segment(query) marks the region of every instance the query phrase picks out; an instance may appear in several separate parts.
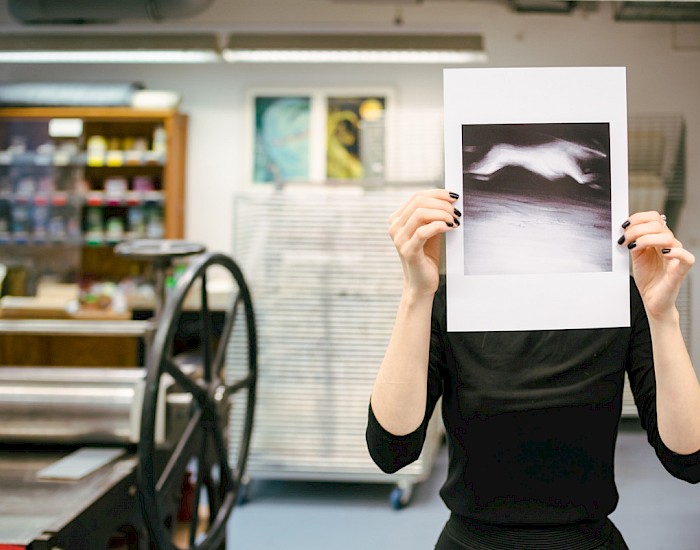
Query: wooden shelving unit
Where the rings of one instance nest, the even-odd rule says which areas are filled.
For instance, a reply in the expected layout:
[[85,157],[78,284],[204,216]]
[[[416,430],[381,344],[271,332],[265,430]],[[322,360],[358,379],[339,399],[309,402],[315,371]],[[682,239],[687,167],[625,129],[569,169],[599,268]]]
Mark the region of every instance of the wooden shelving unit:
[[[63,108],[12,108],[0,109],[0,177],[4,168],[33,165],[38,168],[57,170],[64,167],[82,168],[86,179],[93,186],[89,191],[104,191],[97,186],[99,181],[116,174],[130,178],[139,173],[151,174],[160,180],[164,209],[164,237],[169,238],[181,238],[184,232],[185,171],[186,151],[187,116],[174,110],[143,110],[127,108],[87,108],[67,107]],[[146,155],[140,159],[110,165],[106,157],[102,166],[88,163],[88,142],[90,138],[99,135],[108,140],[123,139],[129,136],[140,138],[148,144],[144,153],[157,153],[153,148],[153,133],[158,126],[163,128],[166,139],[166,151],[162,156]],[[83,121],[83,134],[75,140],[79,148],[73,155],[57,150],[36,149],[41,145],[46,145],[51,139],[48,133],[49,121],[71,119]],[[24,151],[18,150],[23,146],[15,144],[15,152],[11,151],[13,140],[20,141],[23,136],[25,140]],[[39,140],[45,138],[44,143],[26,143],[31,140]],[[23,128],[28,131],[25,136],[20,135]],[[129,150],[120,149],[125,153]]]
[[[188,117],[175,110],[149,110],[126,108],[28,107],[0,109],[0,261],[7,269],[4,287],[5,294],[33,296],[39,280],[51,279],[61,283],[77,283],[85,279],[117,282],[130,275],[147,273],[147,266],[115,255],[112,247],[118,242],[132,238],[184,238],[185,174]],[[97,326],[94,335],[34,334],[20,336],[27,341],[18,350],[19,336],[0,329],[0,364],[65,364],[70,357],[73,365],[114,366],[135,365],[139,337],[130,335],[104,337]],[[104,323],[114,320],[114,312],[104,311]],[[88,312],[96,322],[100,321],[99,312]],[[65,319],[52,319],[47,322],[63,325]]]

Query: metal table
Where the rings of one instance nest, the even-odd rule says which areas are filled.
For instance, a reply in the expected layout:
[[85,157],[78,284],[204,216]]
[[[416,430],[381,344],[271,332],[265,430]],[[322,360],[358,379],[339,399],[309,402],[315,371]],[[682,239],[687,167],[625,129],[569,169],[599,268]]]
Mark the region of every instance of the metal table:
[[[109,540],[122,526],[131,526],[139,531],[143,531],[136,491],[136,457],[129,453],[78,481],[56,481],[39,479],[38,472],[69,453],[72,449],[57,449],[28,452],[18,448],[4,447],[0,451],[0,549],[66,549],[94,547],[106,548]],[[90,533],[90,540],[86,541],[85,534]]]

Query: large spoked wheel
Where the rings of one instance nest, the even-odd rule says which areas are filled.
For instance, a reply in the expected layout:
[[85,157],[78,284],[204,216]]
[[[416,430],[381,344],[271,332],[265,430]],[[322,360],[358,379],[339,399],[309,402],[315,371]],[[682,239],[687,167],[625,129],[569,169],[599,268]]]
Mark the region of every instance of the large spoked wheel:
[[[181,277],[166,303],[148,353],[139,447],[138,484],[142,512],[153,546],[161,550],[187,548],[203,550],[224,548],[227,521],[236,503],[244,474],[252,431],[257,373],[257,346],[254,314],[251,297],[241,271],[232,259],[220,254],[204,254],[194,260]],[[225,309],[223,322],[216,331],[213,323],[207,281],[212,272],[232,277],[234,297]],[[175,346],[175,336],[186,314],[192,317],[191,301],[198,302],[194,307],[199,344],[194,360],[183,361]],[[183,487],[191,489],[191,512],[184,523],[177,524],[178,511],[181,507]],[[174,437],[170,428],[173,404],[186,412]],[[156,428],[163,413],[168,416],[168,435],[164,440]],[[230,453],[229,444],[229,418],[240,427]],[[233,375],[224,365],[233,362],[240,365]],[[171,387],[166,400],[164,387]]]

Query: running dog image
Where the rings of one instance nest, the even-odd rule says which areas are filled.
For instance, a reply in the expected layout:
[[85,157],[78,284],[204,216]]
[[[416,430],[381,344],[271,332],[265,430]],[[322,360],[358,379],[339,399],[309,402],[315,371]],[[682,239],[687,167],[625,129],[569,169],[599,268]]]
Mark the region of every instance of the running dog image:
[[586,173],[583,169],[581,162],[608,156],[605,152],[577,143],[554,137],[550,142],[533,145],[518,145],[506,143],[500,143],[493,145],[483,157],[469,166],[464,172],[476,179],[488,180],[497,172],[507,166],[521,167],[552,181],[568,176],[580,184],[587,184],[595,188],[599,187],[594,182],[599,176],[595,173]]
[[609,125],[605,123],[529,124],[462,125],[462,153],[464,261],[465,275],[493,275],[606,272],[612,270],[611,182]]

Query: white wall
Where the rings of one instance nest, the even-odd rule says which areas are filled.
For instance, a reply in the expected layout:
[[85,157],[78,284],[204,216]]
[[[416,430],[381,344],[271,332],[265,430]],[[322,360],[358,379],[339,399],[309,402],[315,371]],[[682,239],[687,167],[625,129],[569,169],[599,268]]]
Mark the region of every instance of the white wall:
[[[183,95],[182,110],[190,115],[187,168],[186,238],[205,243],[212,250],[230,251],[232,240],[232,195],[246,183],[246,89],[266,87],[391,87],[394,91],[401,118],[421,123],[422,116],[442,108],[442,72],[440,67],[412,66],[283,66],[238,66],[221,64],[198,66],[144,66],[130,65],[96,66],[62,65],[52,66],[0,65],[0,82],[27,80],[102,80],[141,81],[152,89],[174,89]],[[687,121],[687,200],[677,232],[686,246],[698,255],[700,246],[700,180],[700,24],[636,23],[614,23],[611,5],[601,2],[595,10],[565,15],[515,15],[502,4],[460,1],[427,2],[403,9],[407,27],[481,29],[492,66],[626,66],[628,73],[628,110],[635,113],[682,113]],[[290,24],[319,28],[344,25],[390,28],[396,8],[382,3],[351,5],[315,0],[283,2],[276,0],[220,0],[193,22],[200,26],[228,24],[230,28],[279,27]],[[700,324],[700,275],[696,274],[695,311],[696,326]],[[413,144],[400,153],[406,158],[419,153]],[[674,39],[694,43],[694,47],[674,48]],[[14,26],[6,15],[0,18],[0,30]],[[442,143],[421,143],[421,147],[442,147]]]

